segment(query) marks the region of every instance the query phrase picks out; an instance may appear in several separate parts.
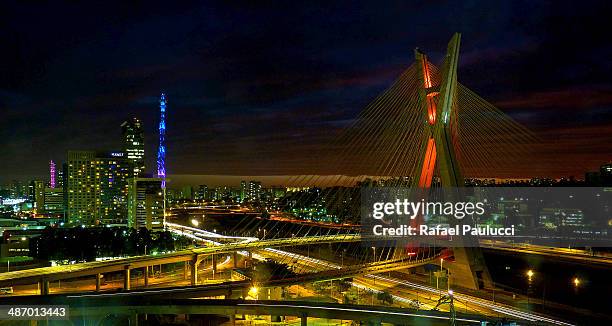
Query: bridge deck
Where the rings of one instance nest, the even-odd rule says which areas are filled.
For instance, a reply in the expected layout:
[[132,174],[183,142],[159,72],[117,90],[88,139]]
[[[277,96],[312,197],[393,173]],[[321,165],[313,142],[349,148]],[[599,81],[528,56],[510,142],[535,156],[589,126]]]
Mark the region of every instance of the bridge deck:
[[95,275],[99,273],[104,273],[120,271],[126,269],[142,268],[153,265],[164,264],[193,260],[196,256],[205,256],[215,254],[229,253],[237,251],[274,247],[295,246],[309,244],[317,244],[337,242],[353,242],[360,241],[361,236],[352,234],[342,234],[344,235],[317,236],[294,238],[287,238],[234,243],[199,248],[158,255],[140,256],[105,261],[81,263],[77,264],[47,267],[11,272],[0,274],[0,287],[35,283],[43,280],[52,281],[64,279]]

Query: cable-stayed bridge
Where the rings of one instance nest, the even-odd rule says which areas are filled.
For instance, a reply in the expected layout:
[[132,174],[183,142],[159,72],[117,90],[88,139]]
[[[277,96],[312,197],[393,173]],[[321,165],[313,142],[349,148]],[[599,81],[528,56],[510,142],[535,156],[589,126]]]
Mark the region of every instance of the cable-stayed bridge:
[[[415,63],[405,70],[393,84],[372,102],[327,150],[334,153],[332,162],[324,161],[312,169],[319,174],[305,175],[292,178],[287,182],[297,187],[319,189],[298,194],[290,200],[295,204],[312,205],[316,198],[325,197],[336,212],[348,212],[347,216],[358,217],[354,188],[343,186],[349,177],[367,184],[373,175],[377,180],[393,180],[390,185],[414,187],[424,189],[435,187],[463,187],[465,177],[500,177],[508,174],[513,167],[526,165],[534,138],[529,131],[458,82],[460,34],[455,34],[449,43],[443,63],[438,69],[421,50],[415,50]],[[416,248],[363,248],[361,235],[345,232],[340,228],[321,229],[317,226],[304,224],[296,228],[276,221],[251,218],[240,222],[229,230],[239,237],[225,237],[203,230],[167,223],[169,229],[198,240],[208,239],[211,246],[157,255],[152,255],[4,273],[0,275],[0,286],[40,283],[41,294],[49,294],[49,282],[70,278],[96,276],[96,290],[100,290],[100,274],[122,271],[124,278],[124,290],[131,289],[130,272],[136,269],[145,269],[145,287],[148,283],[148,266],[186,262],[185,275],[191,274],[191,285],[198,285],[198,267],[205,257],[212,257],[212,267],[214,272],[217,256],[226,254],[233,255],[234,265],[239,254],[245,255],[249,258],[260,250],[282,263],[290,263],[295,256],[288,252],[271,250],[281,247],[305,247],[327,245],[337,259],[343,260],[345,256],[353,258],[346,266],[320,261],[300,266],[302,273],[272,281],[261,286],[281,286],[356,276],[363,277],[394,270],[412,268],[437,262],[443,248],[423,250]],[[476,290],[493,285],[479,248],[455,247],[452,252],[454,259],[446,264],[458,286]],[[512,310],[505,310],[508,315],[515,314],[527,320],[539,321],[544,319]],[[241,289],[248,286],[249,281],[230,285]],[[254,236],[248,235],[252,230],[263,231],[263,235]],[[324,197],[333,191],[334,196]]]

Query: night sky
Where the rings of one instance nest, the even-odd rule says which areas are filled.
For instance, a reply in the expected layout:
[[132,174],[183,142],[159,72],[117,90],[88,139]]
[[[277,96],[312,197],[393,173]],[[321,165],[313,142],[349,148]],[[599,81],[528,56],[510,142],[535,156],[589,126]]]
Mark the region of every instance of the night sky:
[[[413,49],[418,46],[429,54],[433,62],[440,61],[453,31],[463,33],[458,80],[529,128],[549,144],[542,159],[565,162],[550,170],[549,176],[573,175],[580,176],[612,158],[612,57],[610,11],[605,2],[469,1],[411,1],[411,5],[379,1],[359,3],[354,1],[333,5],[298,4],[292,1],[254,5],[258,1],[234,2],[230,5],[177,2],[124,1],[55,5],[23,4],[19,1],[2,1],[0,9],[0,182],[47,175],[49,159],[62,162],[68,149],[121,149],[120,123],[131,116],[142,118],[146,131],[147,167],[153,172],[157,141],[158,95],[163,89],[168,95],[168,173],[173,174],[277,175],[304,172],[294,167],[354,119],[361,109],[413,62]],[[530,171],[516,171],[517,176],[530,176]]]

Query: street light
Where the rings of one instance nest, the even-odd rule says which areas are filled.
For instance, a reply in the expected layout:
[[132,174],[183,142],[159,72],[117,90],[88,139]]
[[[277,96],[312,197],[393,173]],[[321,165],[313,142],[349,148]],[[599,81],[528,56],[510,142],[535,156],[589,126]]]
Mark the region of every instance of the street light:
[[576,276],[573,280],[573,283],[575,287],[578,287],[579,286],[581,282],[579,278],[577,277]]
[[254,286],[252,287],[251,287],[249,291],[249,295],[252,297],[256,297],[254,298],[258,299],[258,293],[259,289],[255,286]]
[[527,303],[529,306],[529,293],[531,292],[532,286],[532,278],[534,275],[534,273],[532,269],[528,270],[526,274],[528,276],[528,280],[527,297]]

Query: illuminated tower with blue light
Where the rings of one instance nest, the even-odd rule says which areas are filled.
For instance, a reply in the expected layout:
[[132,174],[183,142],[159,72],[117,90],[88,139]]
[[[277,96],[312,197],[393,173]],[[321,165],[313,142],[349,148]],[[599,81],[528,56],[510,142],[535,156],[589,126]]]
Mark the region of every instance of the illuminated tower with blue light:
[[165,188],[165,179],[166,175],[165,162],[166,153],[165,134],[166,125],[165,120],[166,103],[166,98],[165,93],[162,93],[159,101],[160,105],[160,112],[159,135],[159,143],[157,159],[157,174],[158,178],[162,178],[162,188]]

